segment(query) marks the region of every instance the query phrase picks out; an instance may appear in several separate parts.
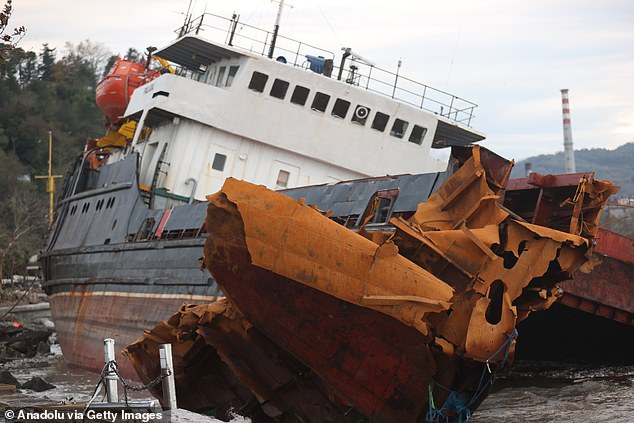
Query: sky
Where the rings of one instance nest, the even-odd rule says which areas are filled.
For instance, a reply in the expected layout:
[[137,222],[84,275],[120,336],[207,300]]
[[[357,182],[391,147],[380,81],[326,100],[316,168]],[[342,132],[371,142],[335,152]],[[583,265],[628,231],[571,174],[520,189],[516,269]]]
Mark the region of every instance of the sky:
[[[539,154],[548,154],[563,150],[563,142],[560,88],[569,89],[574,148],[615,148],[634,139],[634,0],[454,0],[432,1],[396,0],[384,1],[286,0],[279,33],[336,52],[346,45],[384,69],[396,70],[397,62],[402,59],[400,74],[479,104],[471,126],[487,135],[483,145],[508,158],[520,159]],[[176,38],[174,30],[182,25],[190,0],[123,1],[119,0],[13,0],[14,13],[10,24],[27,26],[27,34],[19,46],[39,51],[43,42],[58,48],[58,58],[63,54],[65,42],[78,43],[86,39],[103,44],[114,53],[124,54],[130,46],[142,51],[149,45],[161,47]],[[235,11],[242,22],[268,29],[273,27],[279,3],[268,0],[191,1],[191,9],[195,17],[204,11],[228,17]]]

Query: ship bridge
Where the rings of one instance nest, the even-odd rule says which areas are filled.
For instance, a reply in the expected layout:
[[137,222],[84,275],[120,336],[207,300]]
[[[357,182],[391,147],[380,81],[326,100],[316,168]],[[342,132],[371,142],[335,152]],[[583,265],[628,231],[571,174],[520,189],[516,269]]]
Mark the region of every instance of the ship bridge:
[[[445,129],[455,136],[439,138],[433,147],[478,142],[485,137],[468,129],[461,131],[460,127],[470,128],[477,104],[454,95],[408,78],[377,66],[348,48],[343,48],[339,62],[335,62],[336,55],[331,51],[290,38],[278,35],[273,56],[278,61],[285,64],[308,69],[329,79],[334,79],[432,113],[438,116],[439,120],[448,123]],[[268,57],[273,37],[271,32],[240,22],[236,15],[230,19],[209,13],[205,13],[178,30],[181,38],[162,50],[156,51],[158,55],[183,67],[182,72],[203,73],[207,65],[225,58],[243,55]],[[203,34],[210,42],[198,37]]]

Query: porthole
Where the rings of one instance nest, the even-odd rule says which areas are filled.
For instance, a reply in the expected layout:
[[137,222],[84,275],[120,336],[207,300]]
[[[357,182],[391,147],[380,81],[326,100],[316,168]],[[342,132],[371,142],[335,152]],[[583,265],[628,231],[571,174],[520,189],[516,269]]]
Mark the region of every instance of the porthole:
[[411,142],[419,145],[422,144],[423,138],[425,137],[427,130],[427,128],[419,126],[420,125],[414,125],[411,133],[408,140]]
[[319,92],[317,92],[313,101],[311,106],[312,110],[323,112],[326,110],[330,97],[329,95]]
[[299,85],[295,87],[295,88],[290,99],[291,103],[303,106],[306,104],[310,91],[308,88]]
[[386,114],[379,112],[377,112],[372,123],[372,129],[379,130],[377,131],[383,132],[385,129],[389,120],[390,116]]
[[248,88],[255,91],[259,92],[263,92],[265,86],[268,79],[268,75],[255,71],[254,71],[250,82]]
[[407,130],[409,123],[406,121],[396,118],[398,119],[395,119],[394,123],[390,132],[390,135],[397,138],[403,138],[405,133]]
[[289,85],[290,84],[286,81],[279,79],[275,79],[272,85],[270,93],[271,96],[282,100],[285,98]]
[[331,114],[336,117],[342,118],[342,119],[346,117],[348,111],[351,104],[350,102],[339,98],[337,98],[333,107]]

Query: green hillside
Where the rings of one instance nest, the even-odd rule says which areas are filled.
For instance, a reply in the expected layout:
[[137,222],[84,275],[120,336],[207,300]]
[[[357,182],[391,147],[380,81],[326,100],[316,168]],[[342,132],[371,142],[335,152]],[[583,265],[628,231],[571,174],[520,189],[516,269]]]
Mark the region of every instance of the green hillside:
[[[617,195],[622,196],[634,197],[634,141],[621,146],[616,149],[610,150],[600,148],[575,150],[576,172],[595,171],[596,178],[608,180],[620,186],[621,190]],[[512,177],[524,177],[526,161],[531,163],[532,170],[544,174],[555,174],[564,173],[564,162],[563,151],[555,154],[534,156],[518,162],[512,173]]]

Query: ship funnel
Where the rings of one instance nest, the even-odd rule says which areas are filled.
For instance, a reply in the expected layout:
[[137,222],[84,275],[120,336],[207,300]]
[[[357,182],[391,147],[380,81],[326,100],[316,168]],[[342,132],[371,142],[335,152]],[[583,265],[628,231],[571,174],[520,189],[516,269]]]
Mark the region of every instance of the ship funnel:
[[564,138],[564,149],[565,169],[565,173],[575,173],[576,171],[573,145],[571,127],[571,123],[569,102],[568,89],[561,89],[562,101],[563,130]]

